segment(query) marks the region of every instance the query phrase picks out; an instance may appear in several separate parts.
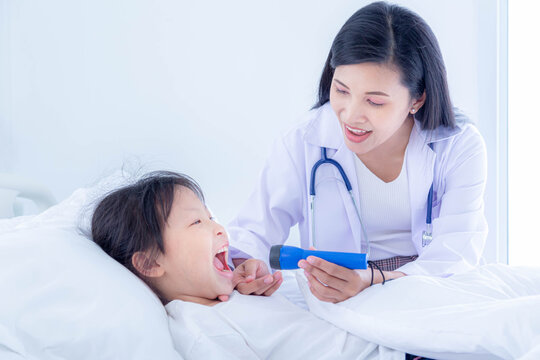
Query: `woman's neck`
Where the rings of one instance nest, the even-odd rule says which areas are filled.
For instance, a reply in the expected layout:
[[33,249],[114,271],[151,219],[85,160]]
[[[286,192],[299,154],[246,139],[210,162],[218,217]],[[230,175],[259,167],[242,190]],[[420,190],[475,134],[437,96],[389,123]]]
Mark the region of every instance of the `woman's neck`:
[[414,123],[412,116],[408,116],[399,129],[386,141],[374,149],[365,154],[357,155],[362,161],[367,160],[379,160],[387,158],[403,157],[405,152]]
[[358,157],[371,172],[385,182],[390,182],[396,179],[400,174],[402,167],[405,153],[414,124],[414,120],[412,116],[408,116],[401,127],[396,132],[396,133],[385,142],[376,148],[369,152],[361,155],[356,154]]

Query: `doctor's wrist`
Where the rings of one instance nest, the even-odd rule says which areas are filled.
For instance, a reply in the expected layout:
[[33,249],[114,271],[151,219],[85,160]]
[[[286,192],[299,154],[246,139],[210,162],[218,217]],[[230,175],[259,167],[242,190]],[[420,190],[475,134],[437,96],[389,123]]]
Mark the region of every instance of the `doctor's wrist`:
[[373,284],[379,284],[383,282],[383,273],[384,275],[384,279],[386,282],[392,280],[402,277],[406,276],[407,275],[402,272],[398,271],[382,271],[382,275],[380,271],[376,270],[373,273]]

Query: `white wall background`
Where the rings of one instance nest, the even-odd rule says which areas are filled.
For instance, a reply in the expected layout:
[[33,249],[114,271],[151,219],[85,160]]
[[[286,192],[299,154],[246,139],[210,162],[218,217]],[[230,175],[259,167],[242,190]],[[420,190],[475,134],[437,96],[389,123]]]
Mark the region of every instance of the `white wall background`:
[[[65,198],[76,188],[90,184],[128,162],[142,164],[147,169],[167,168],[187,173],[200,182],[212,207],[223,223],[230,221],[251,191],[272,142],[293,124],[314,103],[319,76],[334,36],[351,14],[370,1],[285,0],[264,2],[243,0],[238,1],[58,0],[0,0],[0,172],[14,172],[34,178],[50,188],[58,200]],[[487,143],[489,155],[489,178],[486,195],[486,211],[491,230],[486,254],[489,260],[506,260],[506,209],[498,206],[501,201],[505,204],[505,157],[499,162],[500,122],[501,73],[501,35],[507,30],[499,22],[506,0],[455,0],[449,1],[404,0],[396,2],[417,11],[432,27],[439,40],[446,63],[453,102],[475,120]]]
[[540,201],[540,188],[538,184],[539,168],[538,153],[538,137],[540,133],[540,117],[538,113],[538,85],[540,81],[540,69],[538,61],[540,57],[540,46],[537,37],[540,32],[540,26],[537,16],[540,10],[540,3],[523,0],[512,0],[509,4],[509,57],[508,61],[509,89],[509,130],[508,134],[509,188],[509,264],[524,265],[539,265],[540,241],[538,235],[538,205]]

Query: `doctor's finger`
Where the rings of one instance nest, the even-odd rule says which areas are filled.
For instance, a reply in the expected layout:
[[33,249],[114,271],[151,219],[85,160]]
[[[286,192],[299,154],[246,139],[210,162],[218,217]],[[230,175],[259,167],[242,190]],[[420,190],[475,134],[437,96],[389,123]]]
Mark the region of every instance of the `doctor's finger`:
[[315,267],[320,269],[328,274],[340,279],[344,280],[348,280],[354,275],[354,271],[327,261],[323,259],[313,256],[309,256],[306,260],[309,264]]
[[340,291],[344,289],[347,285],[347,281],[341,279],[333,276],[327,273],[316,267],[312,267],[308,272],[320,282],[325,285],[329,286]]
[[331,288],[327,287],[323,285],[317,280],[312,276],[308,274],[306,274],[308,281],[309,287],[313,295],[322,301],[335,303],[338,302],[338,298],[339,292]]
[[299,260],[299,266],[309,273],[313,275],[317,278],[323,283],[331,286],[337,289],[341,290],[346,285],[347,281],[343,279],[329,274],[323,270],[311,264],[304,260]]

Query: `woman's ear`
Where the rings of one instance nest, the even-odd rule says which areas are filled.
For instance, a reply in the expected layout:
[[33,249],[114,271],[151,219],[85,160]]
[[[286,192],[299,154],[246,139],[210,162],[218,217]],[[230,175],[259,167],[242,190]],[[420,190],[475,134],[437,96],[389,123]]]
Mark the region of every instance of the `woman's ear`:
[[422,95],[420,97],[413,101],[412,105],[411,106],[411,111],[413,114],[419,110],[424,104],[426,100],[426,95],[425,90]]
[[163,267],[158,264],[155,260],[150,257],[148,253],[141,251],[139,251],[132,255],[132,264],[137,271],[141,274],[146,277],[150,277],[155,278],[163,276],[164,271]]

